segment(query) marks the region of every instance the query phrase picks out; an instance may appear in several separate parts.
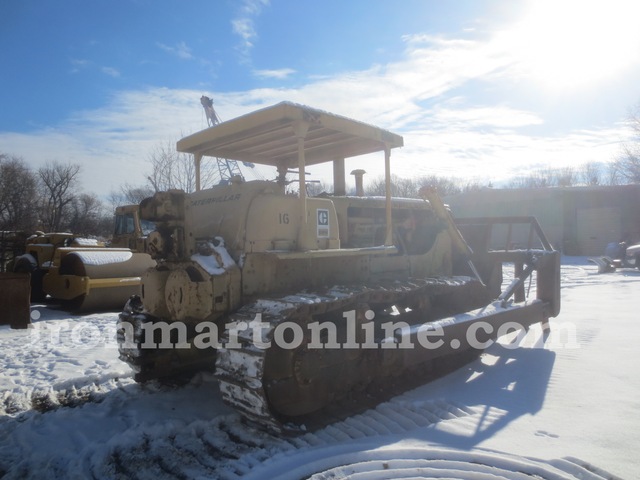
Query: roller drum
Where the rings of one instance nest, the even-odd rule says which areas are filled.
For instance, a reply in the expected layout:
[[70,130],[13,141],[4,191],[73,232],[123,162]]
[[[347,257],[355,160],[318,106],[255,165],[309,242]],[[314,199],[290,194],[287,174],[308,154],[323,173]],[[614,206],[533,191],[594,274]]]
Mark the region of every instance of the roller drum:
[[[134,282],[133,278],[139,277],[149,268],[157,264],[148,254],[125,251],[117,251],[101,250],[88,252],[73,252],[66,255],[62,258],[60,268],[60,275],[72,275],[82,277],[87,277],[92,280],[107,279],[112,279],[116,281],[116,285],[102,286],[92,285],[88,294],[83,294],[65,303],[67,307],[74,312],[84,312],[106,310],[118,310],[122,308],[130,296],[141,294],[140,280]],[[117,285],[118,279],[123,285]]]

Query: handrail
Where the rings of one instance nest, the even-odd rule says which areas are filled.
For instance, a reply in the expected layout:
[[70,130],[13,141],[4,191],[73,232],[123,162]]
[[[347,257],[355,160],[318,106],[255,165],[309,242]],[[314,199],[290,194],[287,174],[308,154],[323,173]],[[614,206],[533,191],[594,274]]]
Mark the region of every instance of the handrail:
[[[495,225],[505,224],[509,226],[509,232],[514,224],[529,224],[537,236],[544,249],[550,251],[554,250],[544,233],[535,216],[504,216],[502,217],[479,217],[457,218],[455,220],[456,225],[490,225],[491,229]],[[532,232],[530,234],[529,239],[531,244]]]

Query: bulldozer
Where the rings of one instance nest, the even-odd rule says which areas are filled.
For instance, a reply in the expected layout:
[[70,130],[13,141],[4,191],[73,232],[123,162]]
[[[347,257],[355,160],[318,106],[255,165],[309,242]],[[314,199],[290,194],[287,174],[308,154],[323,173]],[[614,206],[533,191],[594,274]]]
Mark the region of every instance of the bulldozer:
[[[560,312],[560,258],[533,217],[465,219],[457,221],[433,189],[422,189],[422,199],[393,198],[391,194],[391,151],[403,146],[403,137],[375,126],[307,106],[284,102],[215,125],[177,141],[177,151],[193,154],[196,168],[196,191],[188,194],[179,190],[159,192],[140,203],[141,217],[157,225],[148,238],[148,251],[158,263],[142,275],[142,294],[131,298],[120,315],[117,334],[120,358],[133,368],[137,382],[170,377],[214,366],[222,397],[252,423],[275,432],[299,431],[311,422],[322,423],[325,414],[393,390],[458,367],[476,356],[514,323],[525,329],[538,322],[548,328],[548,320]],[[227,184],[201,190],[198,173],[203,157],[227,158],[275,167],[275,181],[233,179]],[[385,173],[385,196],[346,195],[345,158],[382,153]],[[333,194],[310,197],[306,189],[306,168],[327,162],[333,162]],[[509,235],[519,227],[528,231],[528,244],[514,251]],[[287,175],[297,174],[298,194],[291,194]],[[495,238],[497,232],[507,237],[501,241]],[[507,283],[503,270],[512,277]]]
[[145,251],[146,232],[153,230],[153,225],[138,218],[139,205],[117,206],[115,213],[115,229],[112,241],[108,246],[98,240],[79,237],[71,233],[49,233],[38,232],[26,239],[25,253],[15,258],[13,271],[17,273],[31,273],[31,302],[44,302],[48,296],[54,301],[61,303],[64,308],[74,312],[86,312],[121,308],[130,296],[139,292],[141,283],[140,276],[143,271],[156,264]]

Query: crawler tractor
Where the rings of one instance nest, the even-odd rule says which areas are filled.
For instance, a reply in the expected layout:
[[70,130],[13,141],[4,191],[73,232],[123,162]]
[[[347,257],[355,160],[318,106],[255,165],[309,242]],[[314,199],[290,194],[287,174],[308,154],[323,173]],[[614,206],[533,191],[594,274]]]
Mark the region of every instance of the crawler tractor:
[[[560,313],[559,254],[551,247],[533,217],[468,219],[457,226],[447,208],[433,191],[425,188],[422,199],[392,198],[390,191],[391,150],[403,146],[403,137],[373,126],[305,106],[284,102],[219,124],[179,140],[177,150],[194,154],[197,176],[203,156],[225,158],[276,167],[276,181],[246,181],[236,178],[228,184],[200,190],[198,175],[196,192],[163,191],[141,202],[141,217],[157,224],[149,239],[149,251],[158,263],[143,275],[142,297],[133,297],[122,312],[118,331],[120,358],[132,365],[138,382],[214,366],[223,398],[249,420],[273,431],[294,430],[330,409],[336,410],[413,380],[441,372],[479,354],[509,321],[526,328]],[[346,196],[345,158],[382,152],[386,176],[385,197]],[[307,167],[333,161],[335,194],[309,197],[304,184]],[[518,250],[490,249],[496,242],[496,232],[504,232],[503,246],[515,243],[508,238],[525,226],[527,245]],[[298,195],[286,193],[291,168],[298,177]],[[513,266],[511,283],[503,281],[503,264]]]
[[[31,273],[31,301],[44,301],[48,295],[55,301],[61,302],[64,307],[74,312],[84,312],[117,308],[121,308],[130,296],[139,292],[141,283],[140,276],[143,271],[156,264],[147,253],[142,253],[145,249],[146,233],[138,215],[138,205],[116,207],[114,238],[109,246],[97,240],[82,238],[70,233],[55,233],[47,234],[39,232],[27,239],[25,253],[15,258],[14,272]],[[152,224],[143,221],[147,230]]]

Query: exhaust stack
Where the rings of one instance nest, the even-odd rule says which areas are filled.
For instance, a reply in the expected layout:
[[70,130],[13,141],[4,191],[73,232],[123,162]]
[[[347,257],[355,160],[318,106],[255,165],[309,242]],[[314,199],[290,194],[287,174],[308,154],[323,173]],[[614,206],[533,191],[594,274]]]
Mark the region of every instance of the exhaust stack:
[[355,176],[356,189],[356,195],[363,198],[364,194],[363,181],[363,177],[366,172],[365,170],[361,169],[357,169],[350,172],[352,173],[350,174]]

